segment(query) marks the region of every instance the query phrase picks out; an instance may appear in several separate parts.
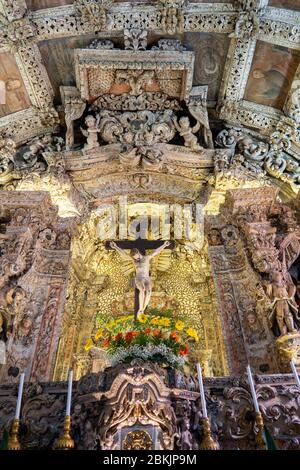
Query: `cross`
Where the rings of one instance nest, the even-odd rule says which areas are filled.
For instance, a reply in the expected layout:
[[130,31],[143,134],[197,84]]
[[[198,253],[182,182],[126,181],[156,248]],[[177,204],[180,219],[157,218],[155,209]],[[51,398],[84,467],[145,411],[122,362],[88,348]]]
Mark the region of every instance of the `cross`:
[[[146,255],[146,250],[156,250],[162,247],[166,241],[162,240],[148,240],[140,238],[134,240],[127,240],[115,241],[116,246],[121,250],[126,250],[131,249],[129,250],[137,249],[141,255]],[[135,294],[134,311],[134,315],[136,321],[138,314],[140,310],[139,299],[140,294],[140,290],[135,285]],[[174,241],[168,241],[169,245],[163,249],[174,249]],[[111,242],[106,242],[106,249],[110,250],[113,249],[110,245]],[[128,254],[127,256],[133,261],[134,261]],[[150,291],[151,293],[151,287],[149,287]]]

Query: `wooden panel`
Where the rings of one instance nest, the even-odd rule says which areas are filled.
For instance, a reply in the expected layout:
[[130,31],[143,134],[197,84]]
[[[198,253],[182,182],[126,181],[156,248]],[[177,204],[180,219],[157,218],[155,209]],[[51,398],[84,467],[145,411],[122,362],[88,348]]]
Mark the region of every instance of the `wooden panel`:
[[0,117],[28,108],[31,105],[29,97],[26,90],[14,57],[12,54],[6,53],[0,53],[0,80],[4,89],[4,85],[6,93],[5,100],[5,104],[0,104]]
[[258,41],[255,52],[247,84],[244,97],[246,100],[281,109],[284,103],[300,60],[300,51],[296,51],[280,46]]

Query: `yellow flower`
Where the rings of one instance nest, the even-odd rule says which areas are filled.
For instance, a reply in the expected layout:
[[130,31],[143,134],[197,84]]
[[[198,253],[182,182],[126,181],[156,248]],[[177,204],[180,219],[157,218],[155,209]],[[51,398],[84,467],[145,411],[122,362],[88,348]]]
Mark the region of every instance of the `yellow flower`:
[[181,331],[184,327],[184,323],[180,320],[178,320],[175,324],[175,328],[179,331]]
[[116,325],[121,323],[125,320],[123,318],[119,318],[115,320],[115,323]]
[[106,328],[108,329],[113,328],[111,327],[115,326],[115,321],[113,320],[111,320],[107,323]]
[[87,352],[94,344],[92,339],[90,338],[89,338],[86,343],[84,347],[84,348]]
[[170,326],[170,319],[168,318],[161,318],[159,321],[159,325],[163,326],[165,327]]
[[148,316],[144,314],[140,314],[139,316],[138,314],[138,321],[141,323],[146,323],[148,319]]
[[194,329],[190,327],[190,328],[187,329],[186,332],[190,337],[196,338],[198,336],[196,331],[194,330],[196,329]]
[[96,339],[94,340],[97,340],[101,338],[103,333],[103,329],[98,329],[95,334],[94,338]]
[[157,325],[161,324],[160,323],[160,320],[156,317],[154,317],[150,322],[150,324]]

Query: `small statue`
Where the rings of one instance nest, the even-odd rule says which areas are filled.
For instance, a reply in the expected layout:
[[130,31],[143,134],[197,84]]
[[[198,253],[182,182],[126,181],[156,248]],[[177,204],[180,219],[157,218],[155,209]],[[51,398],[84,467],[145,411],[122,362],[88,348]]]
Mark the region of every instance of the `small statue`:
[[99,128],[98,129],[96,118],[91,115],[88,115],[85,120],[85,125],[86,123],[87,128],[86,130],[81,128],[81,130],[84,136],[87,137],[87,142],[84,147],[85,150],[90,150],[94,149],[99,148],[98,136]]
[[190,423],[188,418],[184,418],[183,421],[182,427],[182,431],[180,435],[180,449],[183,450],[191,450],[193,446],[192,439],[192,435],[190,431]]
[[285,335],[288,333],[292,333],[297,331],[295,324],[297,324],[300,320],[297,304],[295,300],[296,288],[292,282],[287,282],[283,275],[283,273],[278,271],[271,274],[271,282],[266,284],[266,291],[272,302],[272,309],[269,318],[270,324],[275,327],[275,335],[279,329],[280,335]]
[[174,124],[181,137],[183,137],[185,146],[190,148],[193,150],[199,150],[203,148],[198,144],[198,140],[196,136],[194,135],[200,128],[200,122],[198,121],[196,125],[192,128],[191,129],[190,122],[190,121],[188,117],[181,117],[177,123],[177,119],[173,119]]

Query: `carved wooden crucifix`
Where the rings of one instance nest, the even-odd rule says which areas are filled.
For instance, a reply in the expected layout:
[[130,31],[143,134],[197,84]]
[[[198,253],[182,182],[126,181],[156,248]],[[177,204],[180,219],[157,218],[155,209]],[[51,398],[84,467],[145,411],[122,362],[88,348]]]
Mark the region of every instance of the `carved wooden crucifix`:
[[[150,263],[151,259],[160,253],[164,249],[174,249],[174,241],[148,240],[139,238],[135,240],[125,240],[113,242],[109,242],[105,245],[107,249],[114,249],[120,253],[124,257],[131,260],[134,263],[136,275],[134,280],[135,284],[135,293],[134,316],[137,320],[138,315],[145,312],[150,300],[152,285],[151,286],[150,271]],[[151,253],[146,256],[146,250],[155,250]],[[126,248],[131,250],[130,255],[125,252]]]

